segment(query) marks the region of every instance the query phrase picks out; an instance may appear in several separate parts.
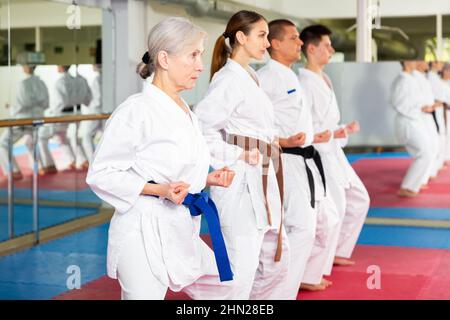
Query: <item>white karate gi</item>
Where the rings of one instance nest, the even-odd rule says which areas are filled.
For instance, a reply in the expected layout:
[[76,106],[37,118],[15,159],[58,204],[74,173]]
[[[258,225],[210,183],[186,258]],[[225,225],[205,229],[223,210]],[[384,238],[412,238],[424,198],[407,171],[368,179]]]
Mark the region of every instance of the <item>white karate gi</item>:
[[[446,133],[446,137],[445,160],[448,161],[450,160],[450,110],[448,109],[446,110],[447,114]],[[446,94],[445,95],[448,107],[449,105],[450,107],[450,82],[449,80],[445,81],[444,79],[445,86],[445,90]]]
[[[283,162],[285,190],[285,224],[290,246],[291,257],[287,284],[280,294],[284,294],[286,299],[296,299],[301,282],[312,284],[319,284],[323,275],[322,271],[326,263],[330,248],[330,243],[326,237],[338,227],[339,217],[335,204],[330,198],[325,196],[322,179],[313,159],[306,160],[314,178],[315,209],[311,205],[311,193],[303,157],[289,154],[282,154]],[[275,123],[281,138],[286,138],[300,132],[306,133],[306,142],[302,147],[310,146],[314,138],[314,132],[312,118],[309,106],[304,102],[305,98],[296,75],[291,69],[271,58],[265,66],[258,70],[261,86],[272,101],[274,107]],[[317,224],[317,220],[324,223]],[[317,234],[316,227],[320,227]],[[307,270],[305,279],[305,269]]]
[[[330,274],[333,264],[334,256],[350,258],[355,246],[369,209],[370,199],[366,188],[349,163],[342,149],[348,139],[332,139],[328,142],[314,145],[321,154],[325,169],[328,192],[336,205],[340,216],[340,225],[338,233],[331,236],[332,245],[337,249],[329,257],[327,269],[323,274]],[[339,128],[340,114],[335,94],[329,77],[323,72],[323,78],[318,74],[302,67],[299,71],[300,84],[307,96],[306,100],[311,104],[314,132],[321,132],[325,130],[333,131]]]
[[[11,106],[10,114],[12,118],[16,119],[21,118],[39,118],[43,117],[45,109],[48,109],[49,100],[48,91],[44,82],[38,77],[34,75],[29,75],[23,80],[19,84],[15,102]],[[30,158],[30,165],[32,162],[32,131],[30,127],[14,127],[12,133],[12,142],[13,144],[25,136],[25,142]],[[0,163],[5,175],[7,174],[8,162],[8,142],[10,134],[8,129],[4,129],[0,141]],[[38,160],[41,167],[47,167],[54,164],[50,154],[46,140],[39,136],[38,142],[39,156]],[[13,171],[18,172],[20,171],[17,163],[13,157]]]
[[192,112],[188,115],[165,93],[147,81],[142,93],[131,96],[117,108],[107,122],[104,134],[95,152],[93,161],[90,165],[86,181],[97,195],[116,209],[109,228],[107,263],[107,272],[109,277],[118,278],[122,288],[122,299],[164,299],[168,287],[174,291],[184,290],[194,299],[226,299],[230,288],[230,282],[220,282],[212,250],[199,238],[200,224],[200,216],[193,217],[186,206],[174,204],[166,199],[140,195],[145,184],[150,180],[160,184],[181,181],[190,184],[189,192],[197,193],[204,189],[208,173],[210,157],[207,146],[199,128],[196,117]]
[[[70,123],[67,131],[67,135],[69,138],[72,150],[76,153],[76,157],[77,167],[86,162],[88,158],[83,147],[81,138],[80,137],[80,131],[81,123]],[[75,96],[74,105],[81,107],[81,114],[83,110],[83,106],[89,106],[93,98],[92,92],[86,79],[82,75],[76,74],[78,75],[74,78],[75,82]],[[79,110],[76,110],[75,113],[79,113]]]
[[[86,156],[89,162],[91,162],[93,157],[94,149],[94,144],[93,140],[96,134],[101,128],[101,124],[102,124],[100,120],[94,120],[92,121],[82,121],[79,126],[79,139],[81,139],[81,147],[85,156]],[[96,74],[90,85],[90,87],[92,94],[92,98],[91,102],[87,105],[83,104],[81,107],[81,112],[83,115],[96,114],[100,114],[102,111],[101,79],[100,72],[96,72]]]
[[[439,127],[439,148],[437,164],[438,168],[439,169],[443,167],[445,161],[446,143],[447,138],[445,118],[444,117],[445,111],[443,107],[438,107],[435,111],[437,120]],[[431,85],[432,90],[435,100],[445,103],[449,103],[450,99],[447,98],[446,89],[446,84],[442,79],[439,74],[431,70],[427,74],[428,79]]]
[[[64,115],[72,114],[74,113],[62,112],[65,107],[75,106],[77,101],[77,87],[75,78],[66,72],[59,74],[58,78],[55,84],[53,98],[50,102],[50,108],[46,110],[45,115],[48,117],[56,117]],[[69,141],[67,133],[69,125],[66,123],[57,123],[59,124],[45,125],[40,128],[40,135],[48,139],[54,136],[60,145],[61,151],[65,160],[71,163],[75,163],[75,156],[74,151]]]
[[427,132],[427,127],[424,122],[421,109],[423,106],[423,100],[420,96],[419,84],[416,80],[413,75],[403,72],[394,80],[391,90],[390,102],[397,113],[395,121],[396,132],[397,138],[400,143],[404,144],[407,151],[414,159],[405,176],[401,184],[401,188],[418,192],[423,182],[429,178],[432,163],[434,158],[430,141],[431,139]]
[[[434,160],[430,163],[431,167],[430,172],[430,177],[435,177],[440,169],[439,160],[439,152],[440,138],[438,133],[436,127],[432,114],[422,112],[422,119],[427,129],[427,133],[429,137],[428,142],[430,144]],[[418,89],[418,93],[421,100],[422,106],[431,106],[435,103],[435,99],[431,85],[424,73],[414,70],[412,74],[414,78],[419,84]],[[427,179],[422,182],[427,184],[428,180]]]
[[237,173],[230,188],[211,188],[211,195],[218,207],[222,227],[234,274],[235,299],[279,299],[283,298],[272,294],[278,286],[284,286],[289,259],[288,241],[283,226],[283,248],[281,261],[274,262],[281,215],[281,206],[278,187],[272,161],[270,165],[268,179],[268,200],[272,217],[272,227],[268,223],[264,200],[262,182],[262,165],[250,165],[239,158],[243,151],[240,147],[229,144],[225,140],[227,135],[234,134],[260,139],[270,144],[275,137],[273,106],[264,92],[257,84],[258,76],[250,67],[246,70],[232,59],[228,59],[224,67],[215,74],[205,97],[196,106],[194,110],[198,117],[212,156],[212,167],[217,168],[228,166]]

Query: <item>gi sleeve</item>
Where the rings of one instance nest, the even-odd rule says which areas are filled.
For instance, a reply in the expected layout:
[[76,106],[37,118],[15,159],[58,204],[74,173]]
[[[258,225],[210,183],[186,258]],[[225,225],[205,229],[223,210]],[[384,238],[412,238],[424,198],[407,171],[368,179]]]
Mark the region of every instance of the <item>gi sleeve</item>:
[[418,105],[416,100],[413,95],[418,93],[411,92],[411,90],[408,90],[408,84],[406,79],[400,77],[395,80],[391,92],[391,103],[393,107],[397,112],[406,117],[412,119],[417,119],[419,115],[418,110],[421,108]]
[[30,95],[30,93],[25,83],[25,81],[23,81],[19,84],[15,103],[12,107],[11,110],[11,116],[15,116],[19,113],[27,111],[28,108],[29,110],[32,103]]
[[60,115],[60,114],[65,107],[69,105],[69,102],[67,98],[67,91],[66,89],[63,81],[57,81],[55,85],[53,98],[51,101],[49,113],[54,116]]
[[101,112],[101,85],[99,77],[96,77],[92,83],[91,88],[92,96],[92,100],[89,106],[92,112],[93,111],[97,112]]
[[93,98],[93,95],[91,90],[86,80],[84,78],[83,80],[83,85],[85,89],[85,91],[84,89],[85,94],[82,100],[82,104],[86,105],[84,106],[89,106]]
[[274,112],[274,123],[272,133],[274,137],[280,137],[280,131],[279,129],[282,125],[281,120],[278,113],[276,109],[277,102],[283,100],[283,93],[286,94],[283,90],[284,87],[279,85],[284,83],[283,79],[281,79],[279,74],[274,72],[270,72],[269,69],[264,69],[264,68],[258,71],[258,75],[260,82],[260,86],[272,103]]
[[40,81],[40,90],[39,90],[42,96],[41,97],[40,106],[42,109],[43,110],[47,109],[49,106],[49,95],[47,87],[43,81]]
[[140,139],[142,128],[138,117],[132,115],[130,111],[134,106],[131,105],[124,108],[119,108],[111,117],[108,121],[102,138],[98,146],[93,160],[89,167],[86,182],[99,197],[113,206],[120,213],[125,213],[134,205],[142,191],[147,181],[136,172],[133,168],[135,161],[137,147],[140,143]]

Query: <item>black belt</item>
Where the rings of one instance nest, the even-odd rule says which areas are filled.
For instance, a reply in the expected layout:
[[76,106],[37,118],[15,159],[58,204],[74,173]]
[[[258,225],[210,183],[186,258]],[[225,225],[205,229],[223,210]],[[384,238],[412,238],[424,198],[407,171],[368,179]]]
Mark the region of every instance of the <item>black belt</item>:
[[436,115],[436,111],[435,110],[431,112],[432,116],[436,126],[437,132],[440,133],[440,130]]
[[81,109],[81,105],[77,105],[75,106],[67,106],[63,108],[62,112],[66,113],[71,112],[73,113],[76,107],[77,112],[78,111],[82,110]]
[[311,205],[313,209],[315,206],[315,195],[314,178],[312,172],[307,163],[306,159],[313,159],[320,173],[324,189],[326,196],[326,182],[324,170],[319,152],[311,145],[307,147],[301,148],[303,147],[282,148],[282,152],[288,154],[298,155],[303,157],[307,174],[308,180],[311,196]]

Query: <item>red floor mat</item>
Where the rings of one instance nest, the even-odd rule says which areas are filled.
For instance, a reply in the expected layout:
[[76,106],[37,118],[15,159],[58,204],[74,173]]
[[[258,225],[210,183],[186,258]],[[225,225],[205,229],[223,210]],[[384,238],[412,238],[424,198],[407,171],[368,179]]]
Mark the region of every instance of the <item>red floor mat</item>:
[[[340,300],[344,299],[355,300],[383,299],[387,300],[444,299],[450,299],[450,276],[448,272],[450,265],[450,250],[408,248],[358,245],[355,250],[353,258],[357,263],[353,266],[347,267],[335,267],[329,279],[333,281],[333,285],[323,292],[300,292],[298,299],[313,300]],[[54,299],[62,300],[85,299],[89,300],[102,299],[120,299],[120,288],[116,280],[103,277],[85,285],[79,290],[73,290],[56,297]],[[374,265],[380,268],[380,289],[368,289],[367,282],[372,273],[367,273],[367,268]],[[166,300],[181,300],[190,299],[183,293],[174,293],[169,291],[166,296]]]
[[[47,175],[39,177],[39,189],[69,191],[82,190],[88,188],[88,186],[85,181],[87,170],[68,170],[66,171],[60,171],[56,174]],[[21,168],[24,178],[14,182],[15,188],[19,188],[30,189],[32,186],[32,171],[29,164],[28,155],[21,155],[16,158],[19,166]],[[0,189],[7,189],[7,177],[0,173]],[[59,151],[51,152],[59,164],[67,165],[61,160],[61,154]],[[59,167],[57,168],[61,170],[65,168]]]
[[[341,300],[345,299],[352,300],[391,300],[395,299],[404,300],[438,299],[445,300],[450,299],[450,278],[447,274],[450,266],[450,250],[409,248],[359,245],[355,250],[353,257],[358,264],[347,267],[335,267],[331,276],[326,278],[332,281],[333,285],[323,292],[311,292],[303,291],[299,293],[298,299],[311,300]],[[379,266],[381,289],[368,289],[367,281],[374,274],[368,271],[368,266]]]
[[353,164],[355,170],[364,183],[370,195],[371,201],[371,207],[417,207],[440,208],[450,208],[450,169],[440,172],[437,178],[431,181],[429,185],[429,189],[421,191],[417,197],[413,198],[401,198],[396,195],[402,180],[408,168],[411,163],[411,159],[403,158],[392,158],[388,159],[383,158],[379,159],[363,159],[358,161]]

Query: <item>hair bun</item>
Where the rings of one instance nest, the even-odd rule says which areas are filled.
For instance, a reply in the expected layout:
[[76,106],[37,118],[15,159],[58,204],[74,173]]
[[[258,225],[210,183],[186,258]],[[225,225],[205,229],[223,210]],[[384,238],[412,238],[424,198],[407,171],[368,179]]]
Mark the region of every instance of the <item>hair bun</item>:
[[149,64],[150,62],[150,57],[148,51],[146,51],[142,58],[142,62],[146,64]]

